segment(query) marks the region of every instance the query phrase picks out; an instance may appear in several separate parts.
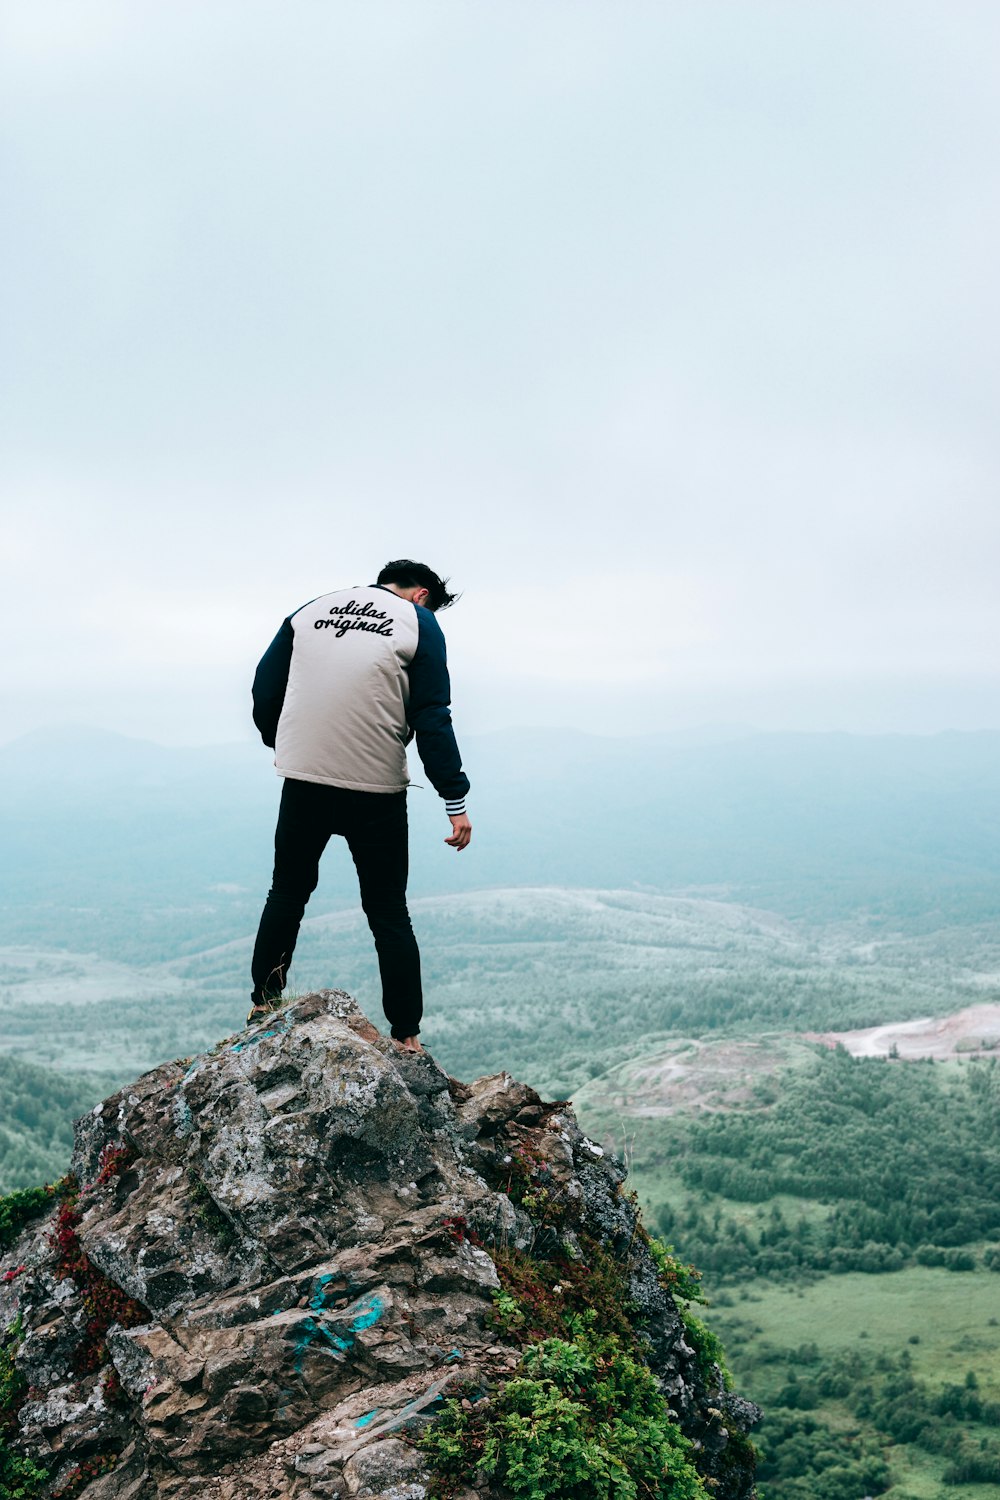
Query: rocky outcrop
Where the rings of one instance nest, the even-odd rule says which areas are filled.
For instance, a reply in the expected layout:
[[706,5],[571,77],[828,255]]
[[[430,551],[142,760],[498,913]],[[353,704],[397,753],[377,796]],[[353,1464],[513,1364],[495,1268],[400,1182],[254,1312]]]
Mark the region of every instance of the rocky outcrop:
[[53,1488],[94,1500],[152,1500],[172,1496],[314,1500],[340,1495],[412,1500],[425,1494],[426,1465],[409,1439],[453,1391],[494,1390],[508,1378],[521,1354],[492,1317],[501,1259],[526,1253],[582,1259],[584,1241],[600,1245],[620,1269],[661,1390],[700,1453],[700,1467],[722,1500],[743,1500],[753,1492],[744,1434],[759,1414],[706,1369],[637,1227],[637,1208],[621,1191],[624,1169],[580,1130],[567,1103],[548,1103],[504,1073],[464,1086],[447,1077],[428,1054],[406,1054],[379,1033],[344,992],[326,991],[297,999],[270,1021],[232,1037],[204,1056],[158,1067],[77,1121],[73,1165],[78,1191],[23,1231],[0,1264],[0,1320],[22,1389],[7,1446],[50,1469]]

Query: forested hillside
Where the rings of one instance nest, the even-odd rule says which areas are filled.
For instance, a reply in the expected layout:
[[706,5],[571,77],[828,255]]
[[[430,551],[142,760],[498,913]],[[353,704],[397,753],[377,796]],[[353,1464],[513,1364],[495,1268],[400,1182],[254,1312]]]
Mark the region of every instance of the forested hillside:
[[641,1091],[611,1108],[595,1081],[578,1100],[583,1120],[632,1156],[633,1177],[661,1234],[704,1271],[709,1325],[720,1333],[742,1387],[764,1406],[762,1480],[767,1500],[846,1500],[887,1492],[896,1500],[950,1496],[982,1500],[1000,1480],[1000,1061],[989,1056],[950,1064],[862,1058],[818,1047],[810,1060],[748,1076],[741,1101],[732,1083],[728,1107],[704,1114],[705,1096],[672,1114],[644,1115]]
[[109,1077],[98,1074],[66,1074],[0,1054],[0,1193],[33,1186],[58,1177],[67,1169],[73,1138],[72,1121],[112,1091],[114,1084]]
[[[981,1259],[1000,1270],[1000,1248],[975,1249],[1000,1237],[1000,1061],[973,1061],[959,1068],[856,1058],[839,1049],[819,1052],[814,1066],[760,1084],[753,1106],[683,1121],[670,1132],[648,1120],[635,1121],[635,1153],[643,1181],[656,1181],[658,1169],[667,1164],[688,1193],[683,1210],[666,1201],[653,1208],[659,1231],[669,1238],[676,1233],[689,1252],[717,1283],[750,1274],[782,1277],[844,1271],[888,1272],[913,1263],[971,1271]],[[751,1228],[745,1208],[740,1214],[704,1210],[704,1200],[767,1207]],[[797,1215],[786,1201],[801,1205]]]

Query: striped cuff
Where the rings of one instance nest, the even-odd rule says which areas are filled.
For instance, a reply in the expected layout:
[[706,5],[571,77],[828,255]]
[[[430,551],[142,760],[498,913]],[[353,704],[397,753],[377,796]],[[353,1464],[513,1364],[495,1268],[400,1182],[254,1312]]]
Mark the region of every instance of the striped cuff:
[[445,802],[445,808],[446,812],[450,817],[464,815],[466,811],[466,807],[465,796],[457,799],[447,799]]

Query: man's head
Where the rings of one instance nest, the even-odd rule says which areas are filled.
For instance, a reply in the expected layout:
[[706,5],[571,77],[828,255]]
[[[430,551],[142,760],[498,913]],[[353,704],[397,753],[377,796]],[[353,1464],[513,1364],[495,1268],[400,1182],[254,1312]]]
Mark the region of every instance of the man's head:
[[378,585],[391,588],[397,593],[435,612],[451,605],[458,595],[447,590],[447,579],[443,579],[425,564],[405,559],[388,562],[380,572],[376,581]]

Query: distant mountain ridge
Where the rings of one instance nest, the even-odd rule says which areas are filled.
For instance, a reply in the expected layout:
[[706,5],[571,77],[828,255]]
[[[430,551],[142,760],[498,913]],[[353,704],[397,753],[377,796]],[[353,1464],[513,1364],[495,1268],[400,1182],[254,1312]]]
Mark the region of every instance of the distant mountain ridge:
[[[621,740],[549,731],[462,738],[472,785],[473,847],[459,858],[442,843],[443,813],[433,792],[415,786],[410,795],[413,895],[531,884],[694,891],[821,922],[866,912],[891,924],[922,928],[992,920],[1000,906],[1000,732],[913,737],[747,733],[732,729],[710,743],[682,744],[657,736]],[[141,961],[167,956],[161,911],[186,908],[185,940],[193,947],[224,941],[254,924],[269,881],[278,786],[266,749],[251,743],[183,750],[87,732],[41,731],[0,748],[0,832],[6,852],[0,888],[6,941],[65,946]],[[357,901],[350,862],[328,857],[313,911]]]

